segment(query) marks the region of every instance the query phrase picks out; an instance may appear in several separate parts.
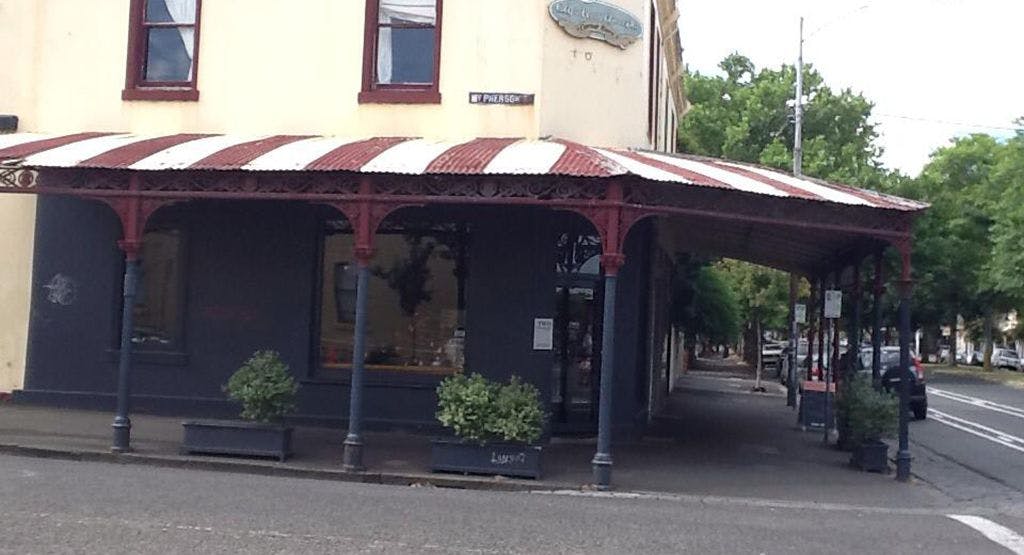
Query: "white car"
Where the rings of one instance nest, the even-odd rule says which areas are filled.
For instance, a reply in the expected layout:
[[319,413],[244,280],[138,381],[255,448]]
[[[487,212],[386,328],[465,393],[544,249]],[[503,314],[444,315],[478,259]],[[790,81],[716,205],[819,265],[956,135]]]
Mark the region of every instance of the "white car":
[[1021,360],[1018,354],[1015,350],[1007,348],[994,348],[992,356],[992,364],[994,367],[1005,368],[1020,371],[1021,369]]

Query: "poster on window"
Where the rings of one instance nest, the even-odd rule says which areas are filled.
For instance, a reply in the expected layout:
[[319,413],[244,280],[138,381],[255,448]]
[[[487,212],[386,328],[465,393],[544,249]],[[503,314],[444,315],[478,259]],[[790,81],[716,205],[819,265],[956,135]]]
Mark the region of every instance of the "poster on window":
[[550,318],[534,318],[533,350],[537,350],[548,351],[553,350],[553,326],[554,320]]

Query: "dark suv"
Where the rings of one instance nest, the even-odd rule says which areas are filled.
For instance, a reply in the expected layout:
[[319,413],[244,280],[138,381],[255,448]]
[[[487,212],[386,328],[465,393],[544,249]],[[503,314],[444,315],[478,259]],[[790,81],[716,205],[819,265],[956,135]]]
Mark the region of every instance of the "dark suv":
[[[926,381],[923,367],[917,357],[911,352],[911,368],[907,369],[906,375],[910,380],[910,407],[916,419],[921,420],[926,418],[928,404],[927,400]],[[888,392],[899,395],[900,377],[899,367],[900,351],[899,346],[883,346],[881,352],[881,374],[883,388]],[[868,346],[863,346],[860,352],[859,363],[857,371],[871,374],[872,362],[872,348]],[[844,354],[841,358],[840,367],[844,366],[848,356]]]

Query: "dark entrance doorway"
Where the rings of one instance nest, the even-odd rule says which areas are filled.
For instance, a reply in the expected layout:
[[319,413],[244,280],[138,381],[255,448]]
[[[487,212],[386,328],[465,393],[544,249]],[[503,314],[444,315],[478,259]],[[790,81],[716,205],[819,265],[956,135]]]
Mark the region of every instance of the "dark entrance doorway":
[[557,433],[592,432],[596,428],[600,375],[601,330],[603,297],[603,281],[600,274],[601,243],[599,237],[577,229],[572,229],[557,236],[557,250],[555,300],[553,386],[551,399],[553,427]]

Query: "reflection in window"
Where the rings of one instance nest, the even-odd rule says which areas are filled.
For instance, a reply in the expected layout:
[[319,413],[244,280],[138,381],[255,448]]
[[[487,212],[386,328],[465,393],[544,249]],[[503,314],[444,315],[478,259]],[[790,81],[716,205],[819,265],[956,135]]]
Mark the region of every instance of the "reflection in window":
[[600,274],[600,256],[603,251],[600,236],[573,231],[558,235],[556,243],[557,258],[556,263],[556,271],[561,274]]
[[166,229],[146,232],[143,236],[142,247],[140,254],[140,275],[133,313],[133,329],[132,342],[139,347],[149,347],[160,350],[180,348],[182,295],[182,240],[180,231],[176,229]]
[[192,81],[196,26],[196,0],[146,0],[143,22],[145,46],[143,80],[148,83],[188,83]]
[[430,84],[434,82],[437,14],[436,0],[379,0],[377,36],[376,79],[377,84]]
[[[366,366],[369,370],[422,372],[437,374],[448,374],[461,371],[464,365],[464,337],[466,245],[466,227],[453,225],[418,225],[384,230],[376,236],[376,251],[369,280]],[[353,235],[336,223],[328,223],[323,248],[323,282],[321,307],[320,356],[321,368],[328,370],[348,369],[351,364],[355,314],[356,266],[353,260]]]

